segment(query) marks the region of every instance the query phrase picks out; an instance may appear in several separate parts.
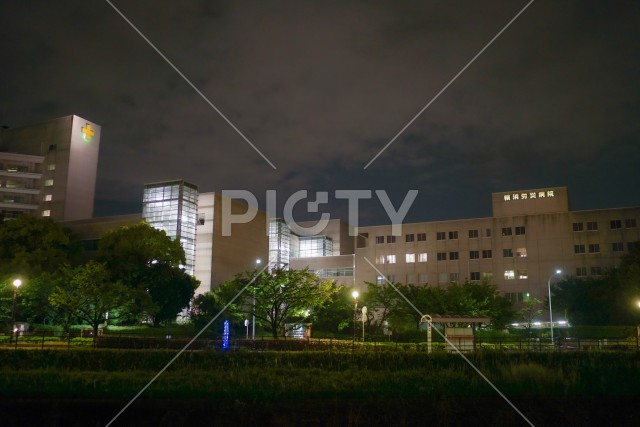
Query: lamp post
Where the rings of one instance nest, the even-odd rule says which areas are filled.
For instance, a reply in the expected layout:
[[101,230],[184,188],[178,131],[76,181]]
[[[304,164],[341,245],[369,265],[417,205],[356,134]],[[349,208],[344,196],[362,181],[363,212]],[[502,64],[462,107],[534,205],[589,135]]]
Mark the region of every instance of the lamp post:
[[353,348],[355,344],[356,324],[356,317],[358,302],[359,293],[356,289],[352,293],[352,295],[355,301],[354,308],[353,328],[353,332],[352,347]]
[[365,340],[365,321],[367,313],[367,307],[365,306],[363,306],[361,310],[362,312],[362,340],[363,344]]
[[[13,340],[15,325],[15,315],[16,301],[18,288],[21,286],[22,282],[20,279],[15,279],[13,282],[13,286],[15,287],[13,296],[12,309],[12,319],[10,341]],[[18,338],[16,334],[16,336],[16,345]]]
[[547,285],[548,285],[548,292],[549,310],[550,322],[551,342],[553,346],[554,340],[553,321],[552,312],[551,291],[550,286],[552,277],[555,275],[559,275],[563,272],[559,269],[557,269],[554,274],[550,275]]

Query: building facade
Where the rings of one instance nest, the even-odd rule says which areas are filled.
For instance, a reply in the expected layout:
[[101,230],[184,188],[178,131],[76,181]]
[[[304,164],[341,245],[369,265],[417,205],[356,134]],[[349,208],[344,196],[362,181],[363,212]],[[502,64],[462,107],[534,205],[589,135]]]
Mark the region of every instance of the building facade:
[[49,217],[57,221],[64,221],[91,218],[93,214],[96,178],[101,131],[100,126],[88,120],[72,115],[28,126],[0,130],[0,212],[6,218],[12,218],[24,214]]

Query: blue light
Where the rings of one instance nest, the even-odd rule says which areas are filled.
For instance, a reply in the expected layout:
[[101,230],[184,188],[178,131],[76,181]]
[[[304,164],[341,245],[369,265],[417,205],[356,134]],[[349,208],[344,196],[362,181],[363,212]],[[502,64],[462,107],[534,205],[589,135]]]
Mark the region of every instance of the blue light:
[[224,323],[223,336],[222,349],[228,349],[229,333],[229,321],[225,319]]

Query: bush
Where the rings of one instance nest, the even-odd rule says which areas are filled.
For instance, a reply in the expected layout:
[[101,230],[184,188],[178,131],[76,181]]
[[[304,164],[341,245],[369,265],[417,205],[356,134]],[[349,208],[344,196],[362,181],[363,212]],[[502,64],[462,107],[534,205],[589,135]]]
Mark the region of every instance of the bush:
[[41,337],[43,336],[48,337],[60,337],[63,332],[62,326],[56,325],[39,325],[34,328],[32,334]]

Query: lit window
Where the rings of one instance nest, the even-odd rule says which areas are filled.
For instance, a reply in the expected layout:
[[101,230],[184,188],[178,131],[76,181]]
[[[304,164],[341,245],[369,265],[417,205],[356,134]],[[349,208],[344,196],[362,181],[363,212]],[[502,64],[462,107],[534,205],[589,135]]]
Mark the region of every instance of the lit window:
[[46,210],[42,211],[42,216],[45,217],[49,217],[51,215],[51,211],[49,210]]
[[47,166],[47,170],[50,171],[52,171],[56,169],[56,165],[54,164],[48,164]]
[[427,253],[419,253],[418,256],[418,262],[427,262]]
[[53,179],[46,179],[44,185],[45,187],[49,186],[53,186]]
[[514,280],[515,278],[515,271],[513,270],[505,270],[504,275],[504,279],[507,280]]
[[50,194],[46,194],[48,195],[45,195],[43,200],[46,201],[51,201],[52,199],[52,195]]
[[413,253],[407,253],[406,256],[406,263],[415,263],[415,254]]
[[491,272],[483,272],[483,279],[484,279],[489,281],[493,279],[493,273]]
[[385,264],[386,256],[384,255],[377,255],[375,259],[375,263],[378,264]]
[[516,257],[520,258],[524,258],[527,257],[527,252],[526,248],[517,248],[516,251]]
[[382,285],[386,283],[385,278],[384,276],[380,275],[379,274],[376,278],[376,284],[378,285]]
[[390,264],[395,264],[396,262],[396,255],[394,254],[392,255],[387,255],[386,260],[387,263]]
[[528,279],[528,275],[527,270],[518,270],[518,279]]

